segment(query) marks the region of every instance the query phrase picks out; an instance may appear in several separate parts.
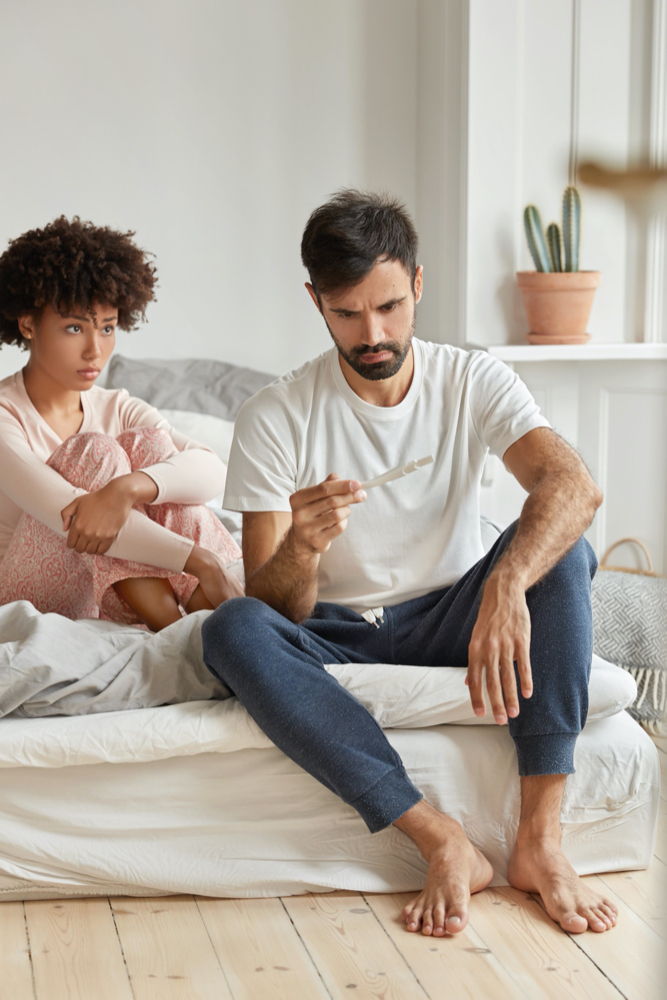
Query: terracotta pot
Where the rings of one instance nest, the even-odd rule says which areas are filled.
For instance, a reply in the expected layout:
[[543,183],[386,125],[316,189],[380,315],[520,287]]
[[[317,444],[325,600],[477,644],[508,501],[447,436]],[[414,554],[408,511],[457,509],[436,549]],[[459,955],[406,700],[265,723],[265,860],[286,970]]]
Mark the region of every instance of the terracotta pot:
[[526,339],[533,343],[586,343],[590,338],[586,331],[596,288],[601,284],[601,273],[597,271],[543,273],[535,271],[517,272],[517,282],[521,292],[530,331]]

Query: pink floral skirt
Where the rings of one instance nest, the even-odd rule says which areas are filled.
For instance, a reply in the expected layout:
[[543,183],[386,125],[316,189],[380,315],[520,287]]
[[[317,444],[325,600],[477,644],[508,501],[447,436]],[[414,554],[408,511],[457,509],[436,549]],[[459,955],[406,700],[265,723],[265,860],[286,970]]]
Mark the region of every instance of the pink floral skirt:
[[[0,568],[0,604],[27,599],[42,613],[55,612],[71,619],[100,618],[127,624],[139,624],[139,618],[113,588],[114,583],[127,578],[168,578],[179,605],[185,607],[199,584],[191,575],[105,555],[80,554],[66,546],[66,536],[58,535],[37,519],[24,513],[19,520]],[[47,463],[71,484],[88,492],[100,489],[112,479],[150,466],[177,453],[173,443],[166,432],[150,427],[125,432],[116,439],[95,432],[70,436],[51,456]],[[162,504],[138,504],[133,508],[172,531],[215,553],[224,565],[241,557],[241,552],[231,536],[209,508],[204,505]]]

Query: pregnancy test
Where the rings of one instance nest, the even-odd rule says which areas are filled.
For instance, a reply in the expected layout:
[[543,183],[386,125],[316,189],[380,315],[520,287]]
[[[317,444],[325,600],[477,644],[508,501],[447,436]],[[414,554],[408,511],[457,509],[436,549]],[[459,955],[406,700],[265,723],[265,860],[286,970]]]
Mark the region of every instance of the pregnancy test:
[[376,487],[397,479],[414,472],[420,468],[430,464],[434,462],[434,458],[431,454],[395,468],[369,481],[360,484],[360,488],[366,490]]

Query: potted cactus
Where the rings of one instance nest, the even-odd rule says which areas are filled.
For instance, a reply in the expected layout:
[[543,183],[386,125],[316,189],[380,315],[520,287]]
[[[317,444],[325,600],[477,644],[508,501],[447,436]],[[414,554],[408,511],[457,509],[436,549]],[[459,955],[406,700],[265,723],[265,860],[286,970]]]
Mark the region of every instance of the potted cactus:
[[576,187],[568,186],[564,191],[562,237],[558,224],[550,223],[545,235],[538,210],[534,205],[528,205],[523,215],[528,246],[537,270],[517,272],[517,280],[522,296],[530,331],[525,337],[529,342],[539,344],[570,343],[586,343],[591,337],[586,331],[595,292],[601,281],[600,271],[579,271],[579,257],[581,218],[581,201]]

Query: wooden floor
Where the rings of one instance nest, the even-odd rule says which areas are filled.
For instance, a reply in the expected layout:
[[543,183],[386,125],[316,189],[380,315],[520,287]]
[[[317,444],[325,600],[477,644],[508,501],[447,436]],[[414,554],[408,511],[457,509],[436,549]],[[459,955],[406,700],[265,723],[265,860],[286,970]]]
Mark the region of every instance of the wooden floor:
[[667,740],[658,741],[663,775],[662,826],[654,860],[648,871],[589,877],[612,894],[620,910],[619,926],[613,932],[568,937],[553,924],[534,897],[510,888],[487,889],[472,899],[470,924],[464,933],[444,940],[408,934],[399,921],[399,911],[412,894],[374,895],[347,892],[257,900],[217,900],[188,896],[151,899],[118,898],[0,904],[0,999],[7,1000],[316,1000],[320,998],[378,998],[394,1000],[470,998],[500,1000],[562,998],[657,1000],[667,996],[667,971],[664,958],[667,851]]

